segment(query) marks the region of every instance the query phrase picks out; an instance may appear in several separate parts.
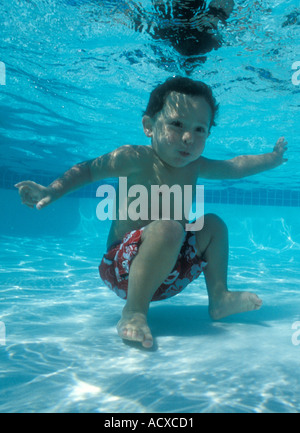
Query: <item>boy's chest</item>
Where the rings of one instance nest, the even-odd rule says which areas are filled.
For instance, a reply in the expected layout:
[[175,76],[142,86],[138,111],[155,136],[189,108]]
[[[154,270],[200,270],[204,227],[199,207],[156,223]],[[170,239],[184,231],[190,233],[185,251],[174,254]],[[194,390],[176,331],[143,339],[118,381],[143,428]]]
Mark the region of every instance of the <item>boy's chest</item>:
[[196,170],[192,167],[185,167],[182,169],[169,170],[163,167],[158,167],[154,165],[151,167],[146,169],[133,178],[131,180],[130,184],[140,184],[146,187],[150,191],[152,186],[167,186],[170,188],[175,185],[178,185],[183,188],[186,185],[190,185],[194,186],[197,182],[197,175]]
[[141,175],[136,177],[128,182],[128,206],[138,198],[136,204],[141,205],[149,211],[158,218],[165,217],[173,219],[188,220],[184,216],[187,209],[190,209],[191,204],[195,197],[197,177],[195,170],[190,169],[188,170],[156,170],[154,166],[152,170],[145,170]]

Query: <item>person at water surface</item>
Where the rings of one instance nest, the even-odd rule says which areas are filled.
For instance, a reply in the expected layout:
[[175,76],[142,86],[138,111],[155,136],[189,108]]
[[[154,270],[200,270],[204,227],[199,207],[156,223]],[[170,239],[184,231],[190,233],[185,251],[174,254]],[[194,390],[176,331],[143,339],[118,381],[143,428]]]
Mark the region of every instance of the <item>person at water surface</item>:
[[[271,152],[262,154],[238,156],[228,160],[213,160],[203,156],[218,110],[218,105],[209,86],[202,82],[176,76],[167,80],[152,91],[142,122],[145,135],[151,140],[150,145],[125,145],[92,160],[77,164],[47,187],[31,181],[24,181],[16,184],[23,203],[32,208],[42,209],[67,194],[89,183],[108,178],[127,177],[128,187],[142,186],[150,192],[154,185],[171,187],[178,184],[182,190],[187,185],[195,186],[198,179],[239,179],[273,169],[286,162],[287,143],[283,137],[279,138]],[[246,291],[230,291],[227,285],[228,253],[228,236],[227,227],[220,217],[214,214],[206,214],[203,228],[193,231],[186,231],[187,218],[176,220],[172,216],[168,219],[158,218],[154,220],[130,218],[113,220],[107,242],[107,249],[99,268],[102,279],[109,288],[126,301],[117,328],[118,334],[122,339],[140,342],[145,349],[153,346],[153,336],[147,321],[147,316],[151,301],[163,300],[178,294],[192,281],[198,278],[203,270],[207,289],[210,315],[213,320],[219,320],[230,315],[259,309],[263,302],[256,294]],[[129,199],[125,206],[131,206]]]
[[136,31],[147,31],[155,39],[169,41],[174,48],[183,56],[189,56],[202,55],[222,46],[222,38],[218,31],[218,26],[221,21],[224,25],[232,13],[234,6],[234,0],[212,0],[207,7],[205,0],[152,0],[154,12],[154,14],[150,14],[143,10],[141,5],[135,5],[135,8],[127,11],[128,16],[133,20]]

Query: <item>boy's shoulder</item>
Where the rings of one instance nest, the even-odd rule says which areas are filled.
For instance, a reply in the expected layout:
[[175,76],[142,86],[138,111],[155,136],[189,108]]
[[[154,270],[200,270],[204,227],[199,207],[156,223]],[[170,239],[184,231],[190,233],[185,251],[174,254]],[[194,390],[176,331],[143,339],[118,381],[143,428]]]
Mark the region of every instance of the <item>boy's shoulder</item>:
[[[128,176],[132,174],[140,172],[153,165],[154,152],[151,146],[141,145],[133,145],[128,144],[121,146],[110,152],[96,159],[96,163],[99,167],[103,174],[103,167],[104,171],[109,173],[109,177]],[[98,160],[100,164],[97,164]]]
[[138,165],[142,165],[146,164],[152,160],[155,154],[151,146],[143,145],[133,145],[127,144],[119,147],[110,153],[110,155],[115,162],[121,164]]
[[131,145],[127,144],[119,147],[90,161],[89,162],[89,166],[92,180],[95,181],[111,177],[130,176],[130,175],[144,170],[145,168],[150,166],[153,159],[153,152],[152,147],[140,145]]
[[113,151],[111,152],[113,153],[117,156],[121,155],[125,157],[128,156],[134,156],[145,155],[143,156],[149,155],[149,156],[153,155],[153,151],[152,146],[148,145],[135,145],[127,144],[119,147]]

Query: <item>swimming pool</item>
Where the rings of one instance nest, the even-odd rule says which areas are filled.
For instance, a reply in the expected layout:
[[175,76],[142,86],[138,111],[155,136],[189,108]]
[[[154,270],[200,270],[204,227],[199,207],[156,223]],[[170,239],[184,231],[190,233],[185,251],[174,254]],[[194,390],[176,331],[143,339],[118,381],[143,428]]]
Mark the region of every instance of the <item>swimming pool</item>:
[[[299,87],[292,83],[292,64],[299,60],[296,42],[300,37],[297,23],[281,27],[296,7],[296,1],[236,2],[236,11],[227,28],[222,29],[224,43],[222,48],[209,54],[205,63],[195,64],[188,69],[182,58],[164,42],[154,41],[145,33],[135,34],[119,5],[133,6],[133,2],[57,1],[12,1],[0,6],[4,20],[1,33],[0,61],[5,65],[6,85],[1,85],[1,138],[2,160],[0,184],[1,209],[0,370],[0,412],[167,412],[171,413],[226,412],[300,412],[299,356],[300,344],[299,281],[300,238],[299,207]],[[229,226],[230,239],[229,286],[234,290],[253,290],[264,300],[264,306],[261,310],[214,322],[209,319],[203,277],[191,284],[180,296],[153,305],[148,318],[155,338],[155,347],[151,352],[120,343],[115,330],[123,304],[99,279],[97,267],[104,250],[109,225],[96,219],[96,184],[55,203],[41,213],[22,207],[13,186],[17,181],[29,178],[47,184],[76,162],[92,158],[126,143],[147,144],[140,125],[141,117],[149,93],[158,82],[179,72],[211,84],[221,105],[217,128],[213,130],[204,156],[214,158],[229,158],[239,154],[268,152],[281,134],[289,140],[289,162],[280,168],[241,181],[205,182],[205,211],[219,214]],[[150,10],[149,0],[142,2]]]

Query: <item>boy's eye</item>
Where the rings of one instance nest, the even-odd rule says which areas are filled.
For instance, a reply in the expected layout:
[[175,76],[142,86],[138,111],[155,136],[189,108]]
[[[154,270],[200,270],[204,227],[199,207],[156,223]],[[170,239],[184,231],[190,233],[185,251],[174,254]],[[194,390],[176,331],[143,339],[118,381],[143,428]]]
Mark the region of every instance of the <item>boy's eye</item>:
[[197,130],[197,132],[204,133],[205,131],[206,130],[202,127],[198,127]]
[[171,125],[177,127],[182,127],[182,123],[179,121],[173,121],[172,120]]

